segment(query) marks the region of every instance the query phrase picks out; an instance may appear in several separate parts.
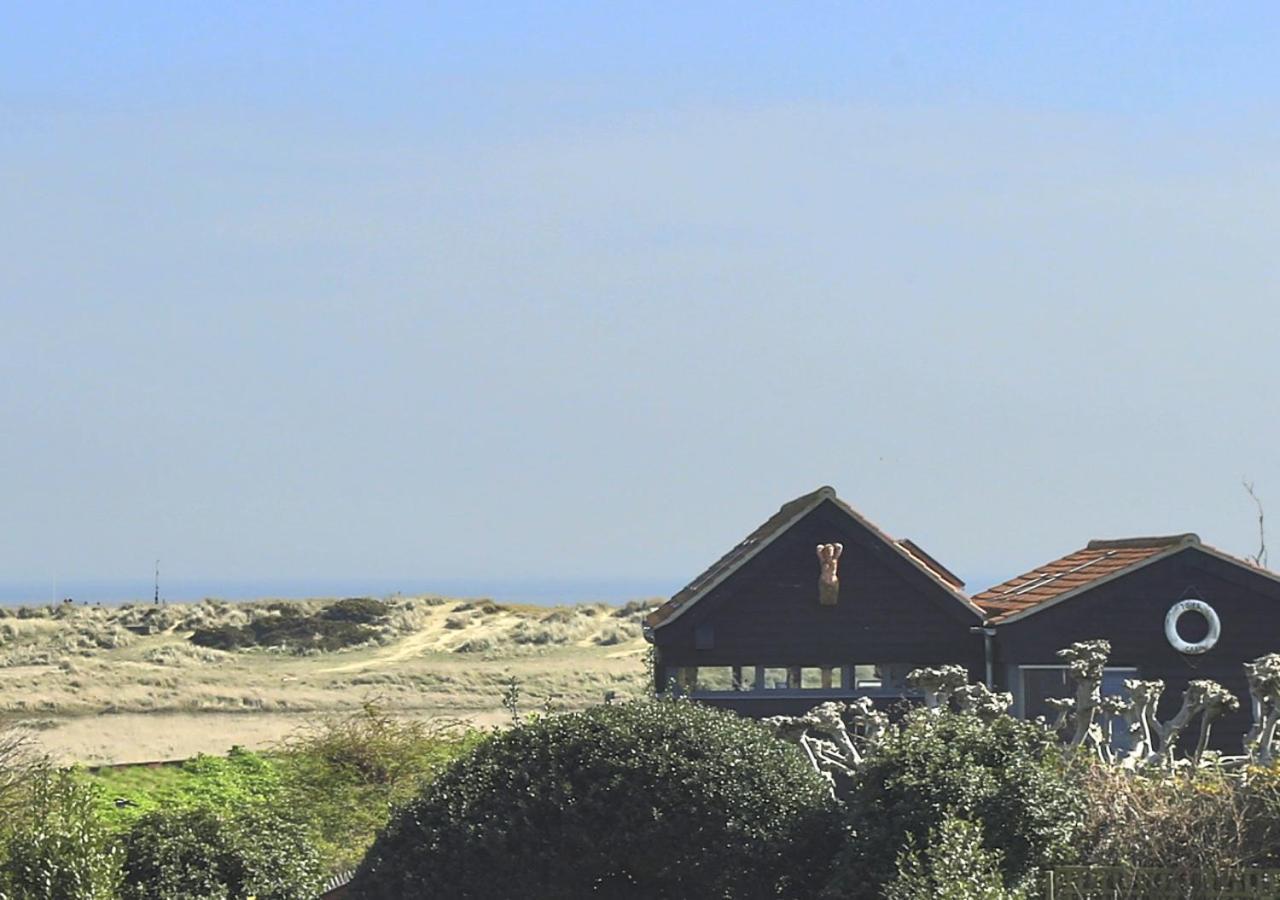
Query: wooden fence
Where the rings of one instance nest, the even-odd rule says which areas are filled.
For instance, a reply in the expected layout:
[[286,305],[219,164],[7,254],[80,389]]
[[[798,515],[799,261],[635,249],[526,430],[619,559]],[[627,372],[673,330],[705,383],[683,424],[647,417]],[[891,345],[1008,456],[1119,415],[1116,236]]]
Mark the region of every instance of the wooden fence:
[[1060,867],[1048,873],[1046,895],[1049,900],[1280,900],[1280,870],[1243,868],[1222,870],[1133,868],[1123,867]]

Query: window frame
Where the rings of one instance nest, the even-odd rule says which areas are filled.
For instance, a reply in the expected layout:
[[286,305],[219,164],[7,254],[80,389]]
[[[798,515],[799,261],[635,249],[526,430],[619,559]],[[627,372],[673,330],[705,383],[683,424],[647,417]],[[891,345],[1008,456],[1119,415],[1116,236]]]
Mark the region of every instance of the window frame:
[[[1016,678],[1011,686],[1014,699],[1012,711],[1016,718],[1026,720],[1026,687],[1023,672],[1027,670],[1057,670],[1065,672],[1070,666],[1064,664],[1015,664]],[[1106,665],[1103,670],[1104,679],[1107,674],[1117,672],[1124,673],[1135,679],[1139,676],[1139,668],[1135,666],[1116,666]]]

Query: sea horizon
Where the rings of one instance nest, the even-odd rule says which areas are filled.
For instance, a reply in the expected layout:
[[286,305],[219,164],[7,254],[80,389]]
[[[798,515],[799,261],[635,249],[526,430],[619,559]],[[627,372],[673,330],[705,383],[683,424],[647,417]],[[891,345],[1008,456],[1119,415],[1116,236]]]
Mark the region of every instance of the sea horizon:
[[[685,583],[677,578],[557,578],[373,577],[185,578],[165,579],[162,573],[159,590],[161,602],[197,602],[206,599],[242,602],[263,599],[297,599],[363,596],[379,597],[431,595],[464,598],[483,598],[501,602],[549,605],[595,602],[622,603],[631,600],[670,596]],[[0,606],[41,606],[70,600],[79,604],[119,605],[126,603],[154,603],[155,583],[137,579],[71,579],[43,584],[32,581],[0,582]]]

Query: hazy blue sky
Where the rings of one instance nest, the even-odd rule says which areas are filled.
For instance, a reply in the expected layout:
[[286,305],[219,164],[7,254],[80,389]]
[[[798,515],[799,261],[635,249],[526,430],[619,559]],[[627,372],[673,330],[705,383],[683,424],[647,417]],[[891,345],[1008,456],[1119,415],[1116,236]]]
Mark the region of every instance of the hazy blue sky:
[[0,582],[148,578],[154,557],[177,579],[440,580],[616,579],[676,588],[790,497],[826,483],[892,533],[913,538],[979,588],[1096,537],[1189,530],[1234,553],[1253,551],[1256,523],[1239,479],[1250,476],[1274,513],[1280,551],[1280,14],[1273,4],[543,4],[113,4],[101,1],[0,6]]

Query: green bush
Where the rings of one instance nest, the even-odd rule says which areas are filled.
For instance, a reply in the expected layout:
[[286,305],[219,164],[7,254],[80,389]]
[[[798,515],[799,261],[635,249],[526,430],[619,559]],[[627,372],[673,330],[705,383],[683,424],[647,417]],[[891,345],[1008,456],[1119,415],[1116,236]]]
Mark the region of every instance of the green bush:
[[236,626],[222,625],[208,628],[197,629],[192,633],[190,640],[194,645],[221,650],[234,650],[248,645],[246,641],[249,635]]
[[29,785],[21,818],[11,824],[0,869],[0,895],[9,900],[112,900],[116,897],[120,874],[120,852],[112,836],[95,814],[97,799],[93,790],[71,771],[43,769],[34,775]]
[[452,765],[396,816],[364,859],[354,886],[355,896],[373,900],[437,897],[466,898],[744,898],[810,896],[826,877],[830,861],[844,835],[839,812],[827,786],[796,748],[782,743],[757,723],[695,704],[644,701],[540,719],[492,738]]
[[448,763],[483,739],[481,733],[447,722],[429,722],[392,716],[370,704],[357,713],[325,717],[287,739],[278,758],[288,806],[304,811],[315,826],[320,853],[331,871],[355,867],[378,832],[386,825],[393,807],[415,797],[424,781],[439,773]]
[[323,877],[319,860],[303,826],[270,810],[252,808],[232,817],[205,809],[158,810],[140,818],[126,836],[123,869],[123,900],[248,900],[314,900]]
[[369,598],[346,598],[331,604],[321,614],[322,618],[334,621],[342,621],[360,624],[373,624],[389,616],[391,611],[390,606],[385,602]]
[[986,848],[1001,850],[1006,885],[1015,886],[1034,876],[1040,868],[1069,862],[1075,853],[1073,843],[1083,827],[1083,804],[1076,778],[1067,770],[1056,743],[1041,726],[1002,715],[988,724],[973,716],[919,709],[909,712],[898,727],[890,729],[855,773],[848,793],[852,826],[856,835],[842,856],[840,871],[830,890],[833,897],[874,898],[894,876],[895,857],[912,841],[916,847],[927,846],[930,832],[939,829],[947,816],[953,815],[981,826]]
[[223,650],[232,650],[256,647],[277,648],[295,651],[312,650],[333,651],[365,643],[378,635],[377,629],[369,625],[345,619],[333,619],[318,615],[304,615],[292,608],[277,615],[262,616],[243,626],[222,625],[194,630],[189,641],[199,646]]
[[1009,889],[1005,887],[1001,872],[1001,855],[999,851],[986,849],[983,845],[982,827],[949,815],[939,827],[930,831],[928,845],[922,849],[915,847],[914,837],[908,836],[908,847],[897,858],[897,876],[889,884],[884,894],[885,900],[1022,900],[1027,896],[1024,888]]
[[124,886],[122,894],[128,900],[135,898],[185,897],[191,900],[224,900],[228,895],[227,877],[219,868],[231,851],[223,820],[210,811],[189,809],[175,811],[157,810],[147,814],[135,822],[125,839]]

